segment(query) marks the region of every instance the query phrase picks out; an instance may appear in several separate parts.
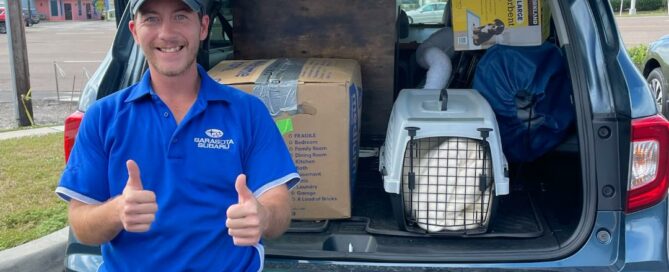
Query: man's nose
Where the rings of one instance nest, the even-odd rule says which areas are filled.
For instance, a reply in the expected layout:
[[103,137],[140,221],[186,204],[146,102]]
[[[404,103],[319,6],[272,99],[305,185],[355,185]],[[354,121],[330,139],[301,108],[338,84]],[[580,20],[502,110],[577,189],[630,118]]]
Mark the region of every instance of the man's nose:
[[169,38],[175,36],[176,32],[176,30],[175,32],[176,27],[175,23],[171,20],[164,20],[162,23],[158,33],[160,38]]

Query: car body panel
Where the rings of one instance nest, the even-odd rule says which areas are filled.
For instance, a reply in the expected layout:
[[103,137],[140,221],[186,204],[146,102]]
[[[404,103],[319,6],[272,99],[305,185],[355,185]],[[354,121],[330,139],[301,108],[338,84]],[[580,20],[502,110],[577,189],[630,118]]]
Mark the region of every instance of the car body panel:
[[[649,44],[648,52],[645,58],[644,63],[648,64],[649,60],[654,60],[658,62],[659,66],[663,68],[662,69],[665,74],[669,74],[669,35],[666,35]],[[644,75],[647,75],[648,69],[650,69],[644,65]],[[657,65],[653,67],[658,67]]]
[[[428,268],[444,269],[448,268],[460,271],[490,269],[497,271],[537,270],[546,271],[667,271],[667,225],[666,216],[669,203],[666,199],[660,203],[648,209],[639,212],[626,215],[621,212],[613,211],[604,211],[597,214],[598,219],[589,236],[589,240],[585,246],[569,257],[559,260],[541,262],[495,263],[391,263],[336,261],[302,260],[274,258],[268,258],[265,262],[266,271],[313,271],[317,270],[330,271],[424,271]],[[607,239],[606,233],[618,233]],[[624,221],[624,230],[621,227]]]
[[[663,108],[663,107],[659,105],[664,105],[663,113],[664,113],[665,117],[669,117],[669,35],[665,35],[659,39],[649,44],[643,63],[643,75],[651,86],[650,86],[652,95],[656,97],[658,108]],[[664,79],[664,82],[656,78],[654,82],[650,77],[653,70],[660,68],[660,72]],[[663,95],[657,99],[658,94],[662,94]]]
[[5,7],[0,7],[0,34],[2,34],[6,33],[7,29],[6,20],[6,11]]

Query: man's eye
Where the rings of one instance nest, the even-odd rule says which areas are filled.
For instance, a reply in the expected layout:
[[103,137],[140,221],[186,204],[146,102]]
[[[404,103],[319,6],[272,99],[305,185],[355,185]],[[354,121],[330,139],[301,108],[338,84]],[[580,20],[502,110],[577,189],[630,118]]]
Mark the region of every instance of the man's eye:
[[146,17],[144,21],[144,22],[149,23],[153,23],[158,22],[158,18],[156,17]]
[[180,14],[178,15],[176,15],[175,18],[177,21],[182,21],[188,18],[187,17],[187,16]]

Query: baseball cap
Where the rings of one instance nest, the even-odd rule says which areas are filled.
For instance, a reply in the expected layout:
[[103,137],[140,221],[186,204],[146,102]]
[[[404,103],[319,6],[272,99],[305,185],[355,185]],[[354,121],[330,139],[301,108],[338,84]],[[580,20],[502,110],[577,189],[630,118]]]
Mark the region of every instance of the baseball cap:
[[[204,6],[202,2],[202,0],[181,0],[194,11],[200,14],[204,14]],[[147,0],[132,0],[131,5],[132,14],[136,14],[139,9],[146,1]]]

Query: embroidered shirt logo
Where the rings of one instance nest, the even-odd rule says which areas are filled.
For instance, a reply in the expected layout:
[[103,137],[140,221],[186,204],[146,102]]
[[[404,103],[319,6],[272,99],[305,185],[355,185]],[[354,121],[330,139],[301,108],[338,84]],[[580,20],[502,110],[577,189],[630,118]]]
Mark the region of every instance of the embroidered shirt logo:
[[205,133],[208,137],[212,138],[217,139],[222,137],[224,133],[221,130],[217,129],[209,129],[205,131]]
[[198,148],[211,149],[219,149],[228,150],[234,143],[233,139],[223,139],[224,132],[218,129],[209,129],[204,132],[207,137],[198,137],[194,138],[194,142],[195,142]]

